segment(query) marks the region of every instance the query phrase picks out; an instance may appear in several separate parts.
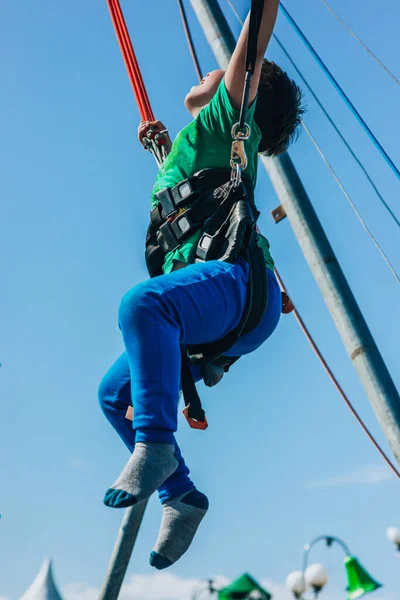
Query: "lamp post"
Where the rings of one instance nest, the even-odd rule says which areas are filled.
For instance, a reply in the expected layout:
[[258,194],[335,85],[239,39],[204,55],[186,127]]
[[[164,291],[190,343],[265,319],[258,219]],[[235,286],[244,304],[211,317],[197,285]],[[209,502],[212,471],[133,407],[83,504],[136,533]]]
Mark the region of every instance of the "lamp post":
[[208,592],[210,594],[217,592],[217,589],[214,584],[214,580],[212,579],[206,579],[204,580],[200,580],[194,589],[191,596],[191,600],[198,600],[198,599],[204,592]]
[[395,544],[399,559],[400,557],[400,529],[398,529],[394,527],[389,527],[386,532],[387,536],[388,539]]
[[[317,536],[311,543],[304,546],[303,561],[303,566],[302,570],[294,571],[288,575],[285,583],[297,600],[307,600],[306,592],[310,589],[313,598],[317,598],[325,586],[328,580],[328,574],[323,565],[318,563],[309,564],[309,557],[311,549],[319,542],[325,542],[329,548],[335,543],[341,546],[345,554],[344,564],[347,576],[348,583],[347,588],[347,600],[355,600],[367,593],[375,590],[382,586],[380,583],[376,582],[362,566],[356,557],[352,556],[348,547],[342,540],[334,536]],[[399,548],[400,546],[400,531],[396,530],[399,535]]]

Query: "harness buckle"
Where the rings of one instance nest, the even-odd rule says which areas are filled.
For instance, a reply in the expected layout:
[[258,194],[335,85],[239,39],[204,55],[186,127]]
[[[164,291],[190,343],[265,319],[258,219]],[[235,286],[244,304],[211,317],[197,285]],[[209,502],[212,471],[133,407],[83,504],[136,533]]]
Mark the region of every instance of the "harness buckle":
[[165,215],[168,218],[173,215],[177,214],[177,208],[170,188],[165,188],[156,194],[157,199],[161,205]]
[[199,430],[203,430],[207,429],[208,425],[208,424],[204,411],[202,410],[203,416],[202,414],[202,419],[203,420],[192,417],[189,415],[190,409],[190,404],[188,404],[182,411],[182,412],[191,428]]
[[190,217],[190,209],[184,210],[186,209],[181,209],[177,215],[171,217],[172,221],[171,223],[171,227],[179,243],[185,236],[191,228],[193,223]]

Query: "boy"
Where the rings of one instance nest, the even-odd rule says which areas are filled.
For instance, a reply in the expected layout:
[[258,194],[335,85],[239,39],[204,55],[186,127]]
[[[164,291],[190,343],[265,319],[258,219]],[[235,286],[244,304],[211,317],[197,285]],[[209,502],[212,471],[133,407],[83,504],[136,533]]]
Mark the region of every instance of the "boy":
[[[181,349],[189,345],[208,344],[222,339],[238,327],[245,309],[250,265],[242,258],[230,263],[217,260],[194,262],[196,251],[202,232],[197,230],[179,246],[166,254],[162,267],[163,274],[135,287],[124,296],[119,311],[119,322],[126,350],[106,375],[99,388],[100,403],[105,414],[132,453],[128,462],[121,474],[105,495],[104,504],[113,507],[126,507],[146,499],[157,489],[164,510],[159,536],[150,557],[150,564],[159,570],[169,567],[186,552],[208,507],[208,498],[194,487],[174,436],[176,431],[181,369]],[[159,171],[153,191],[153,207],[158,204],[156,194],[167,188],[171,188],[206,168],[229,168],[232,142],[231,129],[238,122],[244,84],[244,70],[249,23],[247,19],[226,72],[218,70],[209,73],[198,86],[193,87],[185,99],[185,104],[194,120],[178,134],[167,159]],[[275,64],[263,60],[275,23],[279,0],[264,0],[264,10],[258,38],[257,57],[253,75],[246,121],[252,133],[244,145],[249,162],[244,174],[255,186],[258,154],[277,155],[286,150],[294,136],[302,114],[300,89]],[[274,274],[274,265],[267,240],[258,235],[257,245],[263,252],[267,272],[268,290],[267,306],[259,324],[251,331],[241,337],[229,352],[231,356],[247,354],[259,347],[272,333],[278,324],[282,307],[280,290]],[[138,140],[142,141],[151,125],[164,130],[161,122],[140,124]],[[134,408],[133,426],[125,417],[127,409],[132,404]]]

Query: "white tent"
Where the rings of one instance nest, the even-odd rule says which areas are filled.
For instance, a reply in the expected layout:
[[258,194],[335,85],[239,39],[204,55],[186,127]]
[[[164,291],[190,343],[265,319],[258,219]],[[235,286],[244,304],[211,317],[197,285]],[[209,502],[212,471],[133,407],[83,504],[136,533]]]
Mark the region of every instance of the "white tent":
[[36,578],[32,584],[19,600],[63,600],[55,584],[53,577],[51,561],[46,558]]

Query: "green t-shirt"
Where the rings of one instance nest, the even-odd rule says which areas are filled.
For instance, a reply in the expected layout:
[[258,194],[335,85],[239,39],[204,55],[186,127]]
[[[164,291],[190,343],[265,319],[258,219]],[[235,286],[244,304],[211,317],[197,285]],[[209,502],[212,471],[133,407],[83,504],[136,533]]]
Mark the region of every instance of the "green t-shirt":
[[[232,141],[231,130],[233,125],[239,121],[239,111],[232,107],[225,85],[224,79],[210,102],[189,125],[179,132],[173,143],[172,150],[159,171],[153,188],[152,201],[153,209],[157,203],[156,193],[168,187],[173,187],[183,180],[206,168],[229,168]],[[248,110],[247,122],[251,129],[250,138],[244,143],[249,164],[244,172],[251,180],[254,186],[256,182],[258,159],[258,148],[261,137],[260,131],[254,120],[255,101]],[[175,261],[189,263],[193,261],[196,248],[201,236],[201,231],[197,231],[183,243],[181,247],[166,255],[163,270],[165,274],[171,272]],[[267,267],[274,270],[274,263],[270,253],[268,240],[259,234],[258,244],[263,250]]]

